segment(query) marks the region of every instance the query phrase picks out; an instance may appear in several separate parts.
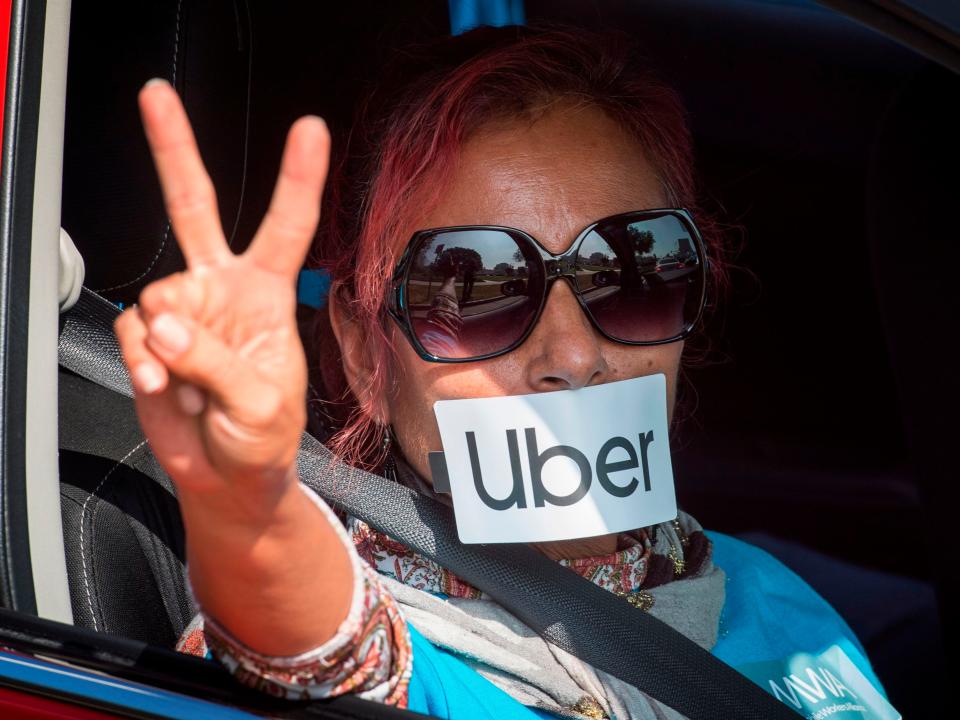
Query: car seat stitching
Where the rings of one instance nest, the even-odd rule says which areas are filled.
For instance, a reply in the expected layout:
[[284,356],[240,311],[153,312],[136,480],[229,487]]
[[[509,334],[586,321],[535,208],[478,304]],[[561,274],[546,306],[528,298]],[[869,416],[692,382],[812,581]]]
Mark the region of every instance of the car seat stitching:
[[175,36],[173,57],[172,70],[172,84],[176,87],[177,73],[177,59],[179,47],[181,24],[181,18],[182,0],[178,0],[175,24]]
[[165,247],[171,229],[169,219],[166,223],[164,234],[160,245],[156,253],[147,268],[137,277],[125,283],[106,288],[97,288],[94,292],[102,293],[127,287],[136,283],[148,275],[151,271],[161,256]]
[[138,451],[146,444],[148,440],[144,439],[130,451],[107,472],[84,502],[81,509],[80,522],[80,553],[82,566],[84,585],[88,607],[91,614],[94,630],[99,630],[91,593],[88,567],[86,559],[84,538],[85,532],[85,517],[90,500],[99,492],[101,488],[114,472],[119,467]]
[[[147,267],[140,275],[130,281],[106,288],[96,288],[96,292],[105,292],[125,288],[138,282],[150,273],[161,256],[168,240],[171,228],[169,217],[165,224],[165,228],[159,248]],[[177,61],[181,30],[181,20],[182,0],[178,0],[175,23],[175,35],[173,51],[172,76],[171,84],[176,88],[177,76]]]
[[238,230],[244,202],[248,167],[250,127],[252,95],[253,36],[249,4],[244,0],[243,4],[246,10],[248,33],[248,51],[246,100],[245,109],[244,144],[241,177],[241,183],[235,219],[228,240],[228,247],[232,248]]

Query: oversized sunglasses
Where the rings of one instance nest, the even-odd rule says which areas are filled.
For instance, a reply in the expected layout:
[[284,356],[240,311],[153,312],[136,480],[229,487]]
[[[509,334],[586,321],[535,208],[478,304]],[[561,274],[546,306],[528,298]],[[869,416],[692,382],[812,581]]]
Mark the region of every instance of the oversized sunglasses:
[[678,341],[688,336],[701,316],[706,300],[706,259],[702,240],[690,214],[683,209],[655,209],[624,213],[604,218],[583,229],[567,251],[557,255],[549,252],[531,235],[515,228],[480,225],[420,230],[413,235],[393,274],[388,310],[422,359],[435,362],[465,362],[491,358],[515,350],[532,332],[545,306],[552,283],[564,277],[596,331],[612,341],[630,345],[657,345]]

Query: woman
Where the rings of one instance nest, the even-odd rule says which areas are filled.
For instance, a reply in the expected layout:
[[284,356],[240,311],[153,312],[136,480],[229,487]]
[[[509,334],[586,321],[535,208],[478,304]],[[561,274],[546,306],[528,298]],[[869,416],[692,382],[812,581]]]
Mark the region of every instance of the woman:
[[[614,39],[571,31],[510,31],[476,32],[422,56],[420,74],[402,84],[387,82],[357,129],[334,187],[317,254],[333,273],[328,335],[320,334],[324,380],[332,397],[344,390],[348,406],[331,445],[346,461],[383,471],[419,491],[433,495],[428,453],[441,447],[434,401],[572,390],[650,375],[665,375],[667,412],[672,414],[685,339],[702,311],[703,292],[681,289],[664,278],[706,253],[713,288],[724,285],[723,248],[708,224],[701,222],[702,243],[655,252],[646,238],[650,209],[685,208],[697,215],[690,140],[679,101]],[[307,365],[295,322],[294,282],[315,234],[330,142],[322,120],[301,118],[290,132],[270,210],[246,254],[234,256],[224,242],[213,193],[177,95],[163,81],[150,81],[141,94],[141,108],[171,221],[189,270],[153,283],[118,321],[117,331],[135,388],[138,414],[153,451],[176,483],[187,534],[191,587],[203,612],[181,646],[196,653],[208,648],[243,680],[280,695],[321,697],[348,692],[449,717],[511,717],[555,713],[619,718],[677,716],[638,691],[547,644],[470,585],[352,518],[339,519],[297,481],[295,458],[304,424]],[[861,648],[842,620],[798,578],[764,554],[720,535],[708,539],[695,520],[682,513],[675,521],[626,533],[540,544],[537,549],[668,622],[734,666],[778,659],[797,651],[816,653],[837,643],[876,685]],[[613,247],[536,295],[534,278],[600,219],[612,237],[635,233],[628,253]],[[516,228],[496,250],[479,239],[455,252],[436,229],[477,225]],[[401,278],[409,309],[398,308],[390,278]],[[490,271],[495,266],[509,278],[499,296]],[[687,228],[679,209],[666,214]]]

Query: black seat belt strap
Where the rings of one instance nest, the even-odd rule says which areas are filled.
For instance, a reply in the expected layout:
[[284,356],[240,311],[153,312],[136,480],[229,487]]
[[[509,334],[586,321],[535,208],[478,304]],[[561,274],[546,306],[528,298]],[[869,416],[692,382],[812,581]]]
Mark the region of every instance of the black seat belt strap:
[[[450,509],[397,483],[344,464],[316,439],[304,434],[298,459],[301,480],[333,505],[435,561],[489,595],[545,639],[597,668],[625,681],[692,720],[740,718],[751,720],[797,720],[798,714],[671,627],[524,545],[464,546],[459,541]],[[116,392],[132,397],[129,380],[111,324],[119,311],[108,302],[85,288],[76,306],[64,318],[59,347],[61,366]]]

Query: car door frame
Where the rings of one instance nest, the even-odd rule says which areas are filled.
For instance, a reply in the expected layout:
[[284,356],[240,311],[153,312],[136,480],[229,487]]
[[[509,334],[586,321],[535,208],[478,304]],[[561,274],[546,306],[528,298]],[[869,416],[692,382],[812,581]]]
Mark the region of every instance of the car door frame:
[[63,545],[57,454],[57,364],[60,207],[70,0],[0,0],[0,16],[9,15],[3,114],[3,149],[0,164],[0,520],[0,602],[4,607],[70,623],[72,616]]
[[[71,618],[63,548],[57,469],[57,384],[56,365],[58,250],[67,31],[69,23],[70,0],[0,0],[0,51],[6,62],[0,164],[0,605],[10,609],[69,622]],[[954,71],[960,73],[960,35],[936,9],[946,7],[935,0],[819,0],[822,5],[852,17]]]

